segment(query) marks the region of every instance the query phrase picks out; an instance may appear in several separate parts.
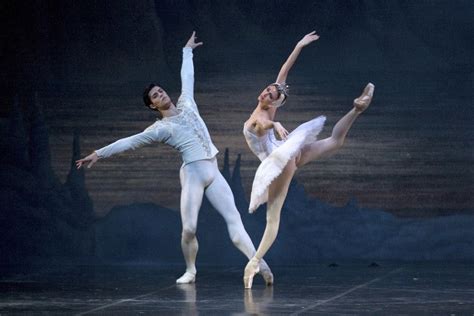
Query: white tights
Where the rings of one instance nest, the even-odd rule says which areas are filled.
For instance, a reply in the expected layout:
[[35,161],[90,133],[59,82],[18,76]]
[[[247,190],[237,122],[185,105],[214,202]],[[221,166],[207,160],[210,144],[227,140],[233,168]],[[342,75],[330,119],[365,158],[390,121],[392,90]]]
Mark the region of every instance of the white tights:
[[186,264],[186,271],[189,277],[194,277],[196,273],[196,268],[195,263],[198,250],[198,242],[196,236],[198,214],[201,206],[204,192],[212,205],[223,217],[227,225],[229,236],[236,247],[249,259],[255,254],[255,248],[243,225],[240,215],[235,205],[233,194],[228,184],[218,169],[217,162],[215,158],[207,160],[201,160],[190,163],[184,166],[180,170],[180,179],[182,188],[181,197],[181,208],[182,234],[181,245]]

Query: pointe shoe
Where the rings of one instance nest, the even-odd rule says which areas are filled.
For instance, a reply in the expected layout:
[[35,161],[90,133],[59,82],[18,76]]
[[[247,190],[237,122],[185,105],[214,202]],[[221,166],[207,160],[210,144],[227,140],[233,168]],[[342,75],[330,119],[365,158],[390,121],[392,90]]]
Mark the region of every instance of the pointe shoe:
[[274,277],[270,268],[267,263],[263,260],[261,260],[259,267],[259,273],[264,279],[267,286],[269,286],[273,284],[274,282]]
[[372,100],[373,95],[375,86],[371,83],[368,83],[360,97],[359,97],[355,99],[354,100],[353,104],[357,112],[361,112],[365,111],[370,104]]
[[255,275],[259,272],[259,261],[257,258],[253,257],[248,263],[245,268],[244,272],[244,276],[243,280],[245,288],[248,289],[252,288],[253,279]]
[[196,273],[193,273],[186,271],[181,277],[176,280],[176,283],[179,284],[186,284],[195,283],[196,275]]

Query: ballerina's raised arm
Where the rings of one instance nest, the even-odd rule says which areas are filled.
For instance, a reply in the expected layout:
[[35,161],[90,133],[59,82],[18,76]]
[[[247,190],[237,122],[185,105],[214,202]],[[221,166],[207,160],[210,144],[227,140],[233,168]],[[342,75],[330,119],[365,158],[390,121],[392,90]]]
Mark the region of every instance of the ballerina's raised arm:
[[286,84],[286,79],[290,70],[293,66],[301,51],[304,47],[315,41],[321,37],[315,32],[317,31],[313,31],[307,34],[298,42],[290,55],[286,61],[282,66],[275,82],[281,84]]

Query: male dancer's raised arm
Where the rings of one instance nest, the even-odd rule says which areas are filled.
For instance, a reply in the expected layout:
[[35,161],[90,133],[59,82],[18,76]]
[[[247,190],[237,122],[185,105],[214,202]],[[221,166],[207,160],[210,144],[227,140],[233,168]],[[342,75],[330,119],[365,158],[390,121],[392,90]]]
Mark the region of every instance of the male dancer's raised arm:
[[195,43],[196,38],[194,31],[183,49],[183,57],[181,71],[181,79],[182,87],[181,94],[191,98],[193,98],[194,82],[194,75],[193,54],[193,49],[204,44],[201,42]]
[[193,54],[193,50],[197,47],[203,45],[203,42],[195,42],[197,38],[194,31],[183,49],[183,55],[181,71],[180,73],[181,77],[181,95],[178,101],[177,106],[179,108],[182,102],[186,102],[195,110],[197,110],[197,106],[194,100],[194,75]]

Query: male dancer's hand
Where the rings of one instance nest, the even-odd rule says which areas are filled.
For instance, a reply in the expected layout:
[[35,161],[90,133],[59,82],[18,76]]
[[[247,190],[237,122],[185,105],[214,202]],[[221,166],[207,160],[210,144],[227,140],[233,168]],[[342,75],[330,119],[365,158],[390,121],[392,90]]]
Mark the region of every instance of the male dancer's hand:
[[316,31],[312,31],[314,32],[309,33],[302,38],[296,45],[302,48],[315,41],[319,39],[320,36],[316,34]]
[[195,36],[196,32],[194,30],[191,36],[187,42],[185,46],[186,47],[191,47],[193,49],[201,45],[203,45],[203,42],[196,42],[197,37]]
[[80,159],[76,161],[76,165],[77,169],[80,169],[83,165],[84,164],[88,163],[87,168],[91,168],[93,164],[95,164],[98,160],[99,159],[95,151],[93,153],[89,155],[82,159]]

